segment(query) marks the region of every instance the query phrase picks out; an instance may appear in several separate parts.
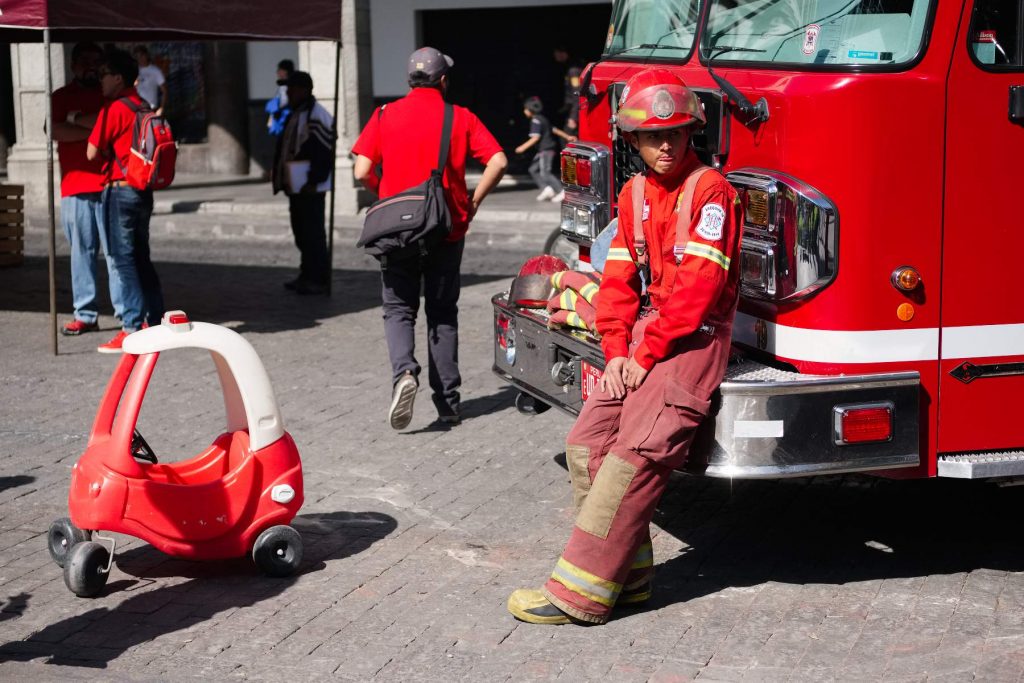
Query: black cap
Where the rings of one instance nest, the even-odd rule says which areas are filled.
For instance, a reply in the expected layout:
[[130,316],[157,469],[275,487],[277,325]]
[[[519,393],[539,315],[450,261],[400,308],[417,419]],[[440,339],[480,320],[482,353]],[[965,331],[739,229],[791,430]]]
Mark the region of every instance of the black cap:
[[535,96],[531,96],[526,99],[523,104],[523,108],[535,114],[540,113],[543,109],[543,104],[539,97]]
[[437,83],[454,63],[451,58],[432,47],[423,47],[413,52],[410,56],[408,62],[408,75],[411,80],[415,79],[430,84]]
[[285,85],[297,87],[304,87],[310,90],[313,90],[313,82],[309,73],[302,71],[293,71],[288,77]]

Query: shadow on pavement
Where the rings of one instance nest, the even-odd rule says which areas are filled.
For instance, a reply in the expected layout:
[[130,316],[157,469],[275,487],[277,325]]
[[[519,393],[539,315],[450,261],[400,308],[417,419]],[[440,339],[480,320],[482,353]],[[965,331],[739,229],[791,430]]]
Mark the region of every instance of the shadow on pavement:
[[[295,276],[294,268],[286,267],[170,262],[157,262],[156,267],[162,284],[167,310],[184,309],[192,319],[215,323],[241,321],[233,328],[239,332],[273,332],[316,327],[322,320],[381,306],[379,270],[337,269],[333,271],[332,296],[300,296],[283,289],[283,283]],[[26,257],[24,266],[0,270],[0,310],[36,312],[49,312],[47,259],[42,257]],[[62,321],[71,320],[70,264],[67,257],[59,257],[56,263],[58,316]],[[105,266],[98,265],[97,288],[102,314],[110,313]],[[475,274],[463,272],[462,287],[511,278],[508,274]]]
[[[147,545],[118,554],[117,565],[120,570],[137,578],[112,582],[105,588],[104,597],[132,589],[138,590],[162,577],[188,577],[188,581],[167,585],[135,594],[112,607],[101,607],[61,620],[38,631],[25,640],[8,642],[0,646],[0,662],[45,659],[45,663],[69,666],[103,668],[130,648],[172,632],[189,628],[221,613],[252,606],[280,595],[305,575],[325,569],[327,562],[356,555],[391,534],[397,526],[397,521],[388,515],[375,512],[305,513],[294,518],[293,525],[302,535],[305,549],[302,565],[296,576],[275,579],[262,576],[248,559],[199,563],[170,558]],[[9,599],[0,612],[0,621],[21,614],[31,595],[23,594]],[[69,592],[66,599],[68,604],[80,600]]]
[[0,492],[9,489],[25,485],[35,481],[35,477],[27,475],[16,475],[14,476],[10,476],[0,477]]
[[846,475],[803,480],[734,482],[686,477],[674,478],[653,519],[666,532],[689,546],[682,554],[656,566],[655,591],[649,607],[653,609],[737,586],[752,586],[772,582],[795,584],[842,584],[883,579],[923,577],[987,569],[1024,572],[1024,535],[1016,525],[1006,523],[1018,516],[1024,492],[1015,487],[1003,488],[981,482],[940,480],[897,481],[858,475]]

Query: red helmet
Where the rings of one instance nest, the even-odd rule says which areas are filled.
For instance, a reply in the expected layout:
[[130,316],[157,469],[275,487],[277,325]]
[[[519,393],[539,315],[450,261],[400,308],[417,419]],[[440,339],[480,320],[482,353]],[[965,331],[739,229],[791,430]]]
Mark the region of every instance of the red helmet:
[[677,75],[664,68],[651,68],[634,74],[626,84],[620,97],[617,115],[617,126],[626,133],[641,130],[660,130],[697,124],[702,127],[706,121],[702,105],[696,96]]
[[568,270],[567,264],[559,258],[549,255],[540,255],[528,259],[521,268],[511,287],[509,298],[513,305],[531,308],[545,307],[551,295],[552,286],[550,279],[551,275],[557,272]]

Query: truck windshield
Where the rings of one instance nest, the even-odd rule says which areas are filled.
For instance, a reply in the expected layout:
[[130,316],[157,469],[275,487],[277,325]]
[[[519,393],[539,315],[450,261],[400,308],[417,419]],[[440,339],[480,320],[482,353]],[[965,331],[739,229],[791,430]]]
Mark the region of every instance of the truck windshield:
[[912,61],[920,51],[931,0],[711,0],[708,22],[701,38],[701,53],[704,58],[722,56],[725,60],[796,65],[895,65]]
[[614,5],[605,48],[605,56],[619,55],[623,56],[681,58],[690,52],[693,45],[699,11],[697,0],[621,0]]

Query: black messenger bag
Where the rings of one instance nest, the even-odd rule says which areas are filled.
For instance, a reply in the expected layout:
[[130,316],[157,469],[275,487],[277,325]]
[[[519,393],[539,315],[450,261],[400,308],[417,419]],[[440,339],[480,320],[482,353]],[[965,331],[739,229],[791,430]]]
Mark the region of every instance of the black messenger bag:
[[445,197],[442,182],[444,169],[448,154],[453,114],[452,104],[445,103],[444,115],[437,168],[432,171],[429,179],[418,185],[388,198],[379,200],[370,206],[365,217],[363,229],[357,245],[374,257],[399,258],[419,253],[426,253],[430,248],[447,238],[452,229],[451,215]]

